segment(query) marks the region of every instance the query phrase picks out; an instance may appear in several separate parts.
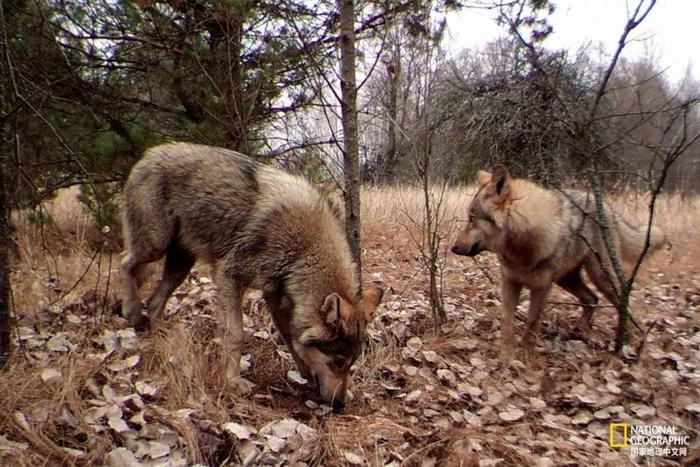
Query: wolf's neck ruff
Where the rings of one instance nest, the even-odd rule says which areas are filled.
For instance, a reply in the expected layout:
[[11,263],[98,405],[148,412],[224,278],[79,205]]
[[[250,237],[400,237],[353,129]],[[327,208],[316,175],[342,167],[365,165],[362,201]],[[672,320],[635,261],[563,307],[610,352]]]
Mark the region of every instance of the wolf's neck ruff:
[[506,211],[504,226],[504,240],[501,253],[509,266],[525,270],[533,270],[549,261],[557,249],[562,223],[557,221],[556,215],[561,212],[562,208],[560,201],[549,191],[529,181],[515,179],[511,184],[512,195],[509,205],[505,207]]

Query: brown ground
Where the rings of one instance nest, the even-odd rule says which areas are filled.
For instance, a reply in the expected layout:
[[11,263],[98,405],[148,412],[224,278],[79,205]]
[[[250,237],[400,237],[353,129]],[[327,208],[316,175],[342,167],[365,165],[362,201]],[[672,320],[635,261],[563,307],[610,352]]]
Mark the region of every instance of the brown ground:
[[[368,332],[367,350],[354,369],[353,398],[342,413],[334,414],[313,402],[313,392],[286,377],[293,365],[255,294],[248,300],[246,377],[257,386],[251,394],[239,398],[224,389],[212,310],[214,290],[205,267],[198,267],[169,303],[169,327],[138,336],[114,313],[117,255],[95,254],[88,243],[89,229],[72,207],[59,225],[60,235],[24,226],[18,232],[18,262],[12,278],[19,334],[17,348],[0,385],[0,465],[106,464],[117,465],[262,464],[481,465],[657,465],[696,464],[700,455],[698,435],[700,405],[700,244],[696,232],[699,202],[667,199],[660,221],[674,241],[674,249],[654,255],[642,274],[633,297],[634,316],[647,334],[640,356],[631,345],[623,359],[611,353],[616,317],[611,307],[598,310],[592,334],[584,342],[574,327],[580,311],[563,292],[557,291],[543,317],[535,350],[517,349],[518,362],[507,369],[499,360],[498,292],[486,275],[499,282],[494,257],[481,255],[478,264],[467,258],[446,255],[444,292],[448,323],[436,330],[427,305],[427,281],[420,267],[412,220],[420,217],[420,203],[415,193],[382,190],[364,193],[364,276],[389,290]],[[634,458],[628,449],[609,448],[608,425],[612,420],[636,424],[674,425],[693,439],[690,453],[683,458]],[[459,204],[466,199],[464,193],[451,193],[447,218],[460,217]],[[624,199],[618,203],[633,218],[644,210]],[[446,236],[455,226],[445,223]],[[635,345],[643,334],[634,331]]]

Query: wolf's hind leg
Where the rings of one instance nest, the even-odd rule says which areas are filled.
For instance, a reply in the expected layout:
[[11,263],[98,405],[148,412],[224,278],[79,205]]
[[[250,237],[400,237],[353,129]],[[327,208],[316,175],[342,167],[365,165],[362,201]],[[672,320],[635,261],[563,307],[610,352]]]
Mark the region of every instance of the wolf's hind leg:
[[595,308],[598,303],[598,298],[594,292],[586,285],[581,276],[581,270],[578,268],[567,274],[557,281],[558,285],[578,299],[582,306],[583,312],[580,322],[580,326],[584,332],[590,329]]
[[149,318],[155,322],[160,319],[166,303],[170,296],[185,279],[189,273],[196,260],[194,256],[175,243],[168,250],[161,279],[149,299],[147,307]]
[[[584,263],[585,269],[590,279],[595,285],[598,290],[602,293],[611,304],[617,305],[619,295],[611,277],[612,272],[608,273],[603,267],[597,257],[589,254]],[[611,271],[611,267],[607,269]]]
[[222,356],[225,362],[226,380],[239,394],[250,392],[250,384],[240,377],[240,361],[244,344],[242,310],[242,290],[223,264],[216,265],[215,280],[218,292],[218,319],[221,331],[222,351]]

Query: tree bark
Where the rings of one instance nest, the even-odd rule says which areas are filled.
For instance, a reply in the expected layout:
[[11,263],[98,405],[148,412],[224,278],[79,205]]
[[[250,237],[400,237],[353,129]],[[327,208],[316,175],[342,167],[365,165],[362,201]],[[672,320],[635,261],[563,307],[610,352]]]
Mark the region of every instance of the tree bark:
[[340,64],[341,110],[344,146],[343,151],[344,185],[345,223],[346,234],[352,255],[357,267],[358,274],[361,278],[360,207],[360,188],[359,153],[357,111],[357,92],[355,70],[355,35],[354,31],[355,13],[353,0],[337,0],[340,16]]

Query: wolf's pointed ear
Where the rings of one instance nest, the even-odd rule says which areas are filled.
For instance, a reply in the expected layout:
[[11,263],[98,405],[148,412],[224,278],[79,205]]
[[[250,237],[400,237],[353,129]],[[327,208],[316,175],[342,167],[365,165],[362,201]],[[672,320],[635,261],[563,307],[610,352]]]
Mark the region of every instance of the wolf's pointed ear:
[[507,169],[502,165],[497,165],[493,170],[491,182],[494,188],[494,193],[499,197],[504,198],[509,193],[510,189],[511,176]]
[[321,308],[321,313],[322,317],[327,325],[332,326],[337,325],[340,317],[340,296],[336,293],[332,293],[327,296]]
[[382,288],[372,285],[364,288],[359,306],[365,317],[368,322],[374,311],[381,301],[384,292]]
[[489,183],[490,182],[492,178],[492,174],[486,171],[480,170],[479,169],[476,176],[476,180],[479,186],[482,187]]

